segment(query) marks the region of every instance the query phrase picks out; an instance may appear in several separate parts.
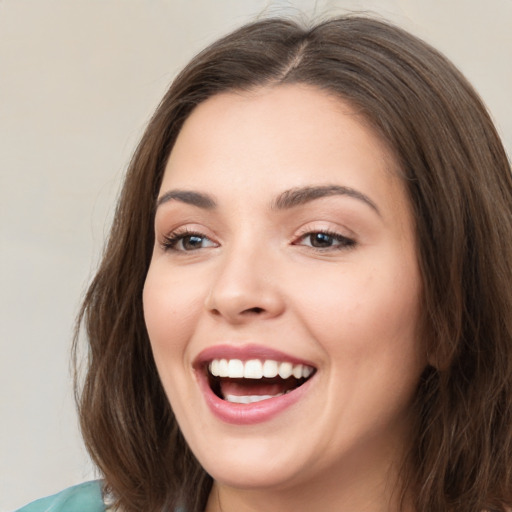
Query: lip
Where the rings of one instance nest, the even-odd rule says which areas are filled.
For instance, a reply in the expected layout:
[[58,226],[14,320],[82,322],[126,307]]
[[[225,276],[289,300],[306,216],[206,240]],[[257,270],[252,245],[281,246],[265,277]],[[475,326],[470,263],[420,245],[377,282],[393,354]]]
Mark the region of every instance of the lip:
[[255,345],[238,346],[224,345],[218,345],[204,350],[195,358],[193,365],[199,386],[208,407],[217,418],[226,423],[238,425],[249,425],[261,423],[270,420],[302,399],[309,390],[315,375],[311,377],[299,387],[285,394],[258,402],[247,404],[232,403],[221,399],[211,390],[205,370],[205,365],[213,359],[239,359],[243,361],[252,359],[286,361],[295,364],[302,364],[315,367],[312,363],[271,348]]

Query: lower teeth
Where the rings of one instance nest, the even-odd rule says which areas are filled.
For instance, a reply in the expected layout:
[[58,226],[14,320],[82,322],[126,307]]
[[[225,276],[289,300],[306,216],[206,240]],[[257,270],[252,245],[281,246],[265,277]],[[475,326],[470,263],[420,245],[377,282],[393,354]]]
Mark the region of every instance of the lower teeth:
[[228,402],[242,404],[248,404],[258,402],[265,400],[283,395],[283,392],[275,395],[244,395],[240,396],[236,395],[227,395],[223,398]]

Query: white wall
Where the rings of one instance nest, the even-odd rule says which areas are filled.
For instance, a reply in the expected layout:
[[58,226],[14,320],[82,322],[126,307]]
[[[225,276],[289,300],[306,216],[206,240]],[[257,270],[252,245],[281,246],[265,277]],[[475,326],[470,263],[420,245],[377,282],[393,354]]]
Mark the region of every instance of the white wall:
[[123,172],[144,125],[176,71],[197,51],[224,32],[264,12],[274,14],[300,11],[334,14],[351,8],[376,11],[414,31],[446,53],[469,77],[490,107],[510,154],[512,147],[512,0],[388,0],[275,2],[235,0],[0,0],[0,350],[0,511],[6,512],[28,501],[94,476],[77,433],[68,362],[72,326],[81,296],[97,262]]

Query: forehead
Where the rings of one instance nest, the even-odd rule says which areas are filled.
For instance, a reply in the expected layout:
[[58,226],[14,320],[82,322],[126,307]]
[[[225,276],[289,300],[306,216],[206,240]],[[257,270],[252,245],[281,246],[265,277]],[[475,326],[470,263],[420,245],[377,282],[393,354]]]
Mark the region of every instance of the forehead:
[[[258,153],[262,161],[271,155],[285,156],[289,153],[322,160],[322,155],[318,152],[314,156],[310,151],[312,146],[324,149],[336,149],[350,157],[351,149],[360,150],[360,158],[377,154],[388,169],[396,167],[392,153],[363,116],[352,105],[317,88],[302,83],[254,89],[250,91],[237,91],[220,93],[199,104],[192,112],[184,123],[170,156],[170,161],[184,158],[200,160],[206,151],[218,154],[230,152],[232,156],[240,149],[244,149],[246,160],[250,151]],[[196,144],[196,151],[190,152],[190,143]]]
[[[272,139],[279,143],[285,142],[287,133],[291,135],[287,142],[305,137],[312,143],[333,142],[337,145],[344,143],[361,145],[369,143],[391,159],[391,152],[364,115],[347,101],[318,88],[304,84],[286,84],[277,86],[257,88],[249,91],[231,91],[218,94],[199,104],[186,119],[178,138],[182,140],[186,137],[201,136],[198,130],[204,133],[215,124],[214,132],[207,133],[212,141],[215,133],[220,140],[230,130],[240,136],[253,135],[259,130],[257,139],[244,139],[247,145],[261,141],[269,145]],[[265,135],[260,130],[265,127],[266,140],[261,136]]]
[[404,196],[406,190],[398,176],[396,161],[390,150],[365,119],[349,103],[311,86],[294,84],[263,88],[247,92],[230,92],[218,94],[198,105],[184,124],[168,160],[162,186],[162,191],[172,188],[199,189],[221,194],[231,191],[247,192],[248,185],[252,195],[276,195],[286,189],[303,186],[334,184],[355,188],[368,195],[397,194]]

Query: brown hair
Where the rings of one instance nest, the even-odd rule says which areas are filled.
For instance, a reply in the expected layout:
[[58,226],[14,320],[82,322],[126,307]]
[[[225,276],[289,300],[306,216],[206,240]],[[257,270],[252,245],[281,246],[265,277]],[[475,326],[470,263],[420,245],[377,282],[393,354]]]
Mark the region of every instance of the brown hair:
[[85,324],[89,342],[88,371],[77,393],[84,439],[109,488],[124,512],[171,510],[180,503],[189,512],[203,511],[212,483],[185,443],[158,378],[143,318],[142,291],[152,252],[154,206],[166,161],[184,121],[197,104],[220,92],[289,83],[307,83],[338,96],[359,110],[394,152],[406,182],[417,228],[419,262],[424,286],[424,333],[430,364],[421,378],[414,408],[416,429],[403,471],[403,486],[413,492],[417,512],[480,512],[484,509],[505,510],[512,502],[512,182],[510,165],[487,111],[471,86],[447,59],[424,42],[390,24],[365,17],[351,16],[327,21],[308,29],[289,20],[269,19],[250,24],[221,39],[198,55],[175,80],[152,118],[131,162],[101,265],[87,293],[77,325]]

